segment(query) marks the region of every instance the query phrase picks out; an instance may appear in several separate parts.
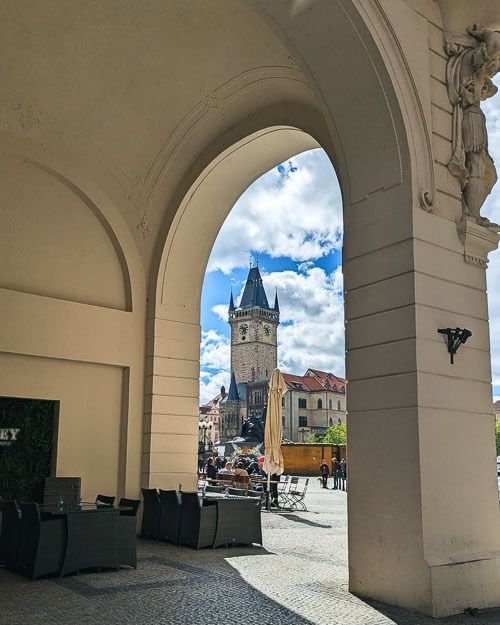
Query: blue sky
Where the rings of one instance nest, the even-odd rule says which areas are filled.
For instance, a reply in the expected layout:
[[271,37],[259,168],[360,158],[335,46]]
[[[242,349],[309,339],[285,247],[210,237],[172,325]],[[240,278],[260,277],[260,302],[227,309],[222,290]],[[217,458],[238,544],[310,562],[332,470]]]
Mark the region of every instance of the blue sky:
[[[200,400],[203,404],[219,392],[221,386],[229,383],[229,326],[227,322],[227,310],[231,288],[238,303],[248,271],[250,260],[259,264],[268,297],[272,302],[277,287],[282,320],[278,332],[278,364],[285,371],[302,375],[308,367],[331,371],[340,376],[344,375],[344,346],[341,259],[342,213],[340,189],[332,165],[323,150],[317,149],[297,155],[265,174],[250,186],[236,203],[221,229],[208,262],[202,296],[202,334]],[[490,254],[490,264],[487,272],[490,310],[494,397],[500,399],[500,250]],[[500,94],[483,104],[489,129],[490,151],[496,163],[500,163]],[[500,184],[497,184],[481,211],[493,221],[500,223]]]

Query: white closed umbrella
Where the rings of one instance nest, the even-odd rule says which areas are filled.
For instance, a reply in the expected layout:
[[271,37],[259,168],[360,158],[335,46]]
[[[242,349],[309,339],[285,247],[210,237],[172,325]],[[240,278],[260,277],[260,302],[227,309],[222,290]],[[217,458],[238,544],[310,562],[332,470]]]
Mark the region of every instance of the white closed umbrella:
[[286,384],[280,371],[277,367],[272,373],[269,385],[267,408],[264,438],[265,450],[265,457],[263,465],[264,470],[267,474],[268,486],[268,500],[269,502],[270,484],[270,475],[281,475],[284,471],[284,465],[281,447],[283,434],[282,415],[282,399],[287,389]]

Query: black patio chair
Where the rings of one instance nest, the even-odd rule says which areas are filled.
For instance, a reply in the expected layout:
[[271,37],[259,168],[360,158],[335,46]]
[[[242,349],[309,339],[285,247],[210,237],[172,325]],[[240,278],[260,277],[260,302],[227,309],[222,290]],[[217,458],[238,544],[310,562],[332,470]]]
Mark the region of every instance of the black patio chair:
[[205,492],[220,493],[222,493],[224,489],[222,486],[208,485],[205,488]]
[[5,564],[10,571],[15,572],[19,537],[21,527],[20,512],[15,501],[1,501],[0,508],[2,512],[2,521],[0,531],[0,564]]
[[115,497],[114,496],[110,496],[99,494],[98,494],[95,500],[95,504],[98,506],[113,506],[115,501]]
[[48,574],[55,573],[59,574],[62,566],[65,551],[66,537],[66,525],[64,519],[41,520],[38,504],[34,503],[20,504],[21,514],[21,527],[16,566],[16,572],[33,580]]
[[160,514],[159,529],[159,539],[167,541],[177,545],[179,541],[179,533],[182,508],[177,491],[173,490],[160,490],[159,493],[161,510]]
[[247,495],[247,491],[243,489],[233,488],[229,488],[228,490],[228,494],[236,496],[245,496]]
[[225,545],[235,545],[239,544],[250,545],[254,543],[262,545],[261,515],[260,502],[256,499],[242,498],[240,499],[221,499],[217,501],[217,529],[213,544],[214,547]]
[[179,537],[179,544],[191,546],[196,549],[212,546],[214,542],[217,522],[217,505],[202,506],[200,499],[197,493],[191,493],[181,492],[182,510]]
[[81,477],[49,477],[45,479],[43,505],[57,506],[62,498],[65,506],[75,506],[80,502],[81,482]]
[[120,510],[120,516],[128,516],[137,517],[138,511],[140,507],[141,501],[139,500],[129,499],[125,498],[121,498],[118,504],[120,508],[130,508],[130,510]]
[[119,512],[116,508],[104,506],[99,510],[66,514],[67,532],[67,538],[65,554],[60,574],[62,576],[72,572],[77,572],[83,569],[94,569],[111,568],[118,569],[118,528]]
[[141,536],[154,539],[158,539],[160,512],[160,501],[158,493],[156,489],[148,489],[142,488],[143,499],[144,503],[142,524],[141,531]]

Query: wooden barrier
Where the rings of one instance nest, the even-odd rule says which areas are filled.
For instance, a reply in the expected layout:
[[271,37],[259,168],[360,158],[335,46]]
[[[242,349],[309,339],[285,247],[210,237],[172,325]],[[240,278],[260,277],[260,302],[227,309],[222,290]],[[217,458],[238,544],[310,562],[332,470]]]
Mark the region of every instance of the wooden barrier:
[[338,460],[345,458],[347,461],[346,447],[327,444],[283,444],[281,447],[284,459],[285,473],[289,475],[306,475],[310,476],[319,475],[319,466],[324,457],[331,473],[331,461],[334,454]]

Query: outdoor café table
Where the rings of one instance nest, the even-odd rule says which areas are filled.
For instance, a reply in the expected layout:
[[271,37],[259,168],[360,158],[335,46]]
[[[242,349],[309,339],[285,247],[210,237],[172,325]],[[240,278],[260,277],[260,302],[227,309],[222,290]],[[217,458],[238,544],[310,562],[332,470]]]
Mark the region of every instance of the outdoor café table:
[[250,545],[254,543],[262,544],[262,538],[260,504],[258,499],[251,497],[225,495],[214,493],[206,493],[203,498],[204,505],[217,505],[217,517],[216,532],[213,547],[223,545],[246,544]]
[[120,564],[118,554],[119,541],[124,540],[135,545],[136,538],[135,525],[133,529],[133,536],[130,530],[127,536],[121,536],[119,524],[119,515],[120,509],[129,510],[129,507],[97,506],[93,504],[82,504],[78,506],[59,507],[55,506],[39,506],[44,517],[64,517],[66,522],[66,548],[61,569],[60,576],[87,568],[118,568]]

